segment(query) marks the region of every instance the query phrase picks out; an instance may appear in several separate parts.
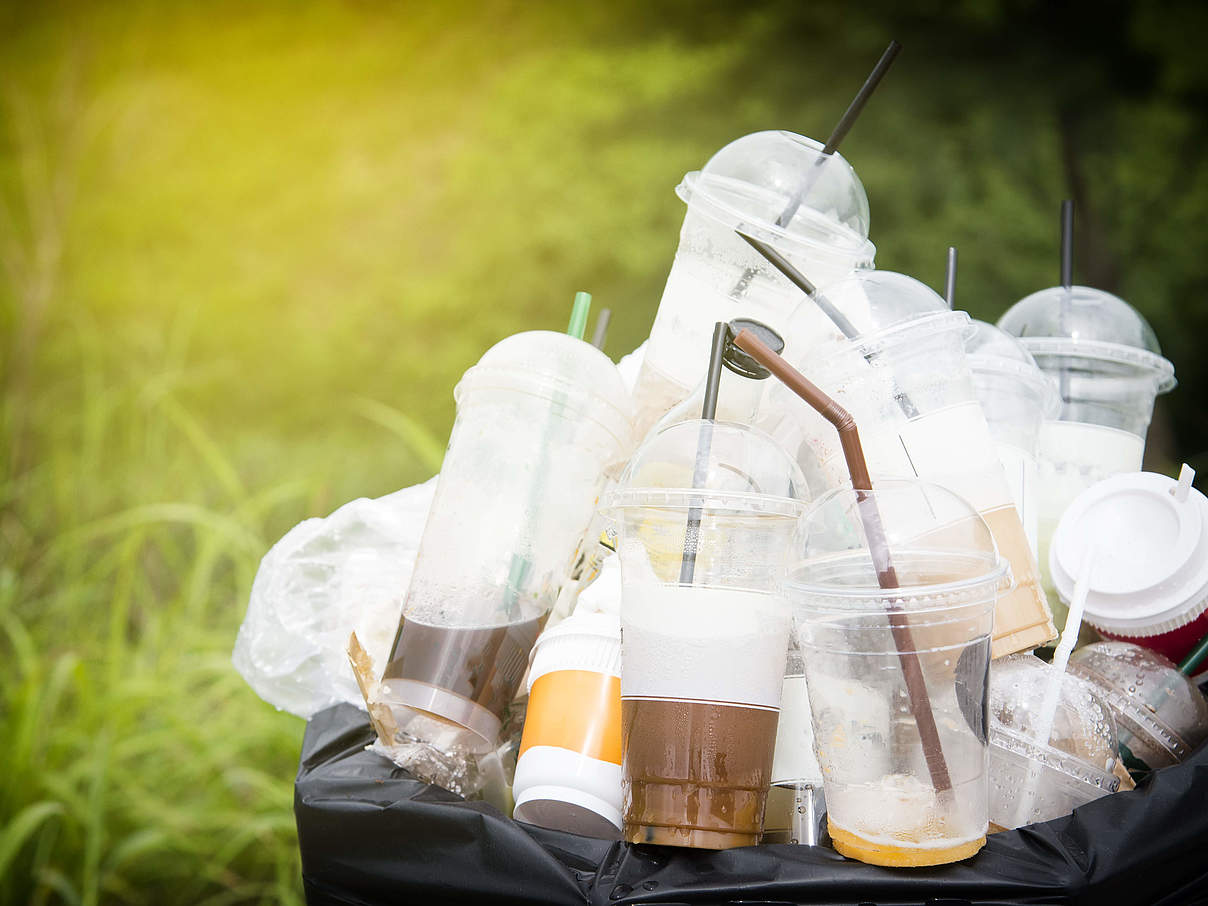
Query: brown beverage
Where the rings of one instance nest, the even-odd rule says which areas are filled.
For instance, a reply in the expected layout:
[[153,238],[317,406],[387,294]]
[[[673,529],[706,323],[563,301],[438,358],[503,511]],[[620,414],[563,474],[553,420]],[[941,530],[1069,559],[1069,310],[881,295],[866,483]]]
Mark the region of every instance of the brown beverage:
[[388,700],[468,728],[481,738],[480,749],[493,747],[505,710],[516,694],[528,663],[528,657],[545,620],[543,616],[518,623],[483,628],[428,625],[406,617],[401,623],[391,658],[381,678]]
[[761,834],[779,714],[777,710],[753,706],[683,700],[632,698],[622,700],[624,839],[630,842],[718,849],[757,844]]

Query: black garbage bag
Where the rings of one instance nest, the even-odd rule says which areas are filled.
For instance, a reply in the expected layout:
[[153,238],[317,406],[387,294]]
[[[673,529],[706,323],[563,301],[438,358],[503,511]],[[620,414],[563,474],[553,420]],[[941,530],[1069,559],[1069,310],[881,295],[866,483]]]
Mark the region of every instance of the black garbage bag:
[[447,791],[419,781],[376,754],[363,750],[375,737],[364,712],[344,704],[318,713],[307,727],[295,790],[295,810],[308,906],[399,904],[592,904],[596,906],[636,906],[640,904],[850,904],[854,906],[962,906],[966,904],[1067,904],[1172,906],[1208,902],[1208,747],[1201,747],[1186,763],[1156,771],[1137,790],[1104,797],[1061,819],[991,836],[983,850],[971,860],[938,868],[905,870],[880,868],[845,859],[829,848],[770,845],[715,852],[609,842],[518,824],[483,802],[467,802]]

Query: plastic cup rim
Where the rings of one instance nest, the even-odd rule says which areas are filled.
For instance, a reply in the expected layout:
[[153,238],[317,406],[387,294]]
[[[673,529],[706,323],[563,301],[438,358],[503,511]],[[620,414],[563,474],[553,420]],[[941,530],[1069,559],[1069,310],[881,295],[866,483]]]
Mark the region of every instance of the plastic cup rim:
[[1151,373],[1155,382],[1155,394],[1163,394],[1170,391],[1177,385],[1173,363],[1158,353],[1130,345],[1098,340],[1088,340],[1065,337],[1016,337],[1031,355],[1063,356],[1069,358],[1081,358],[1121,365],[1130,365]]

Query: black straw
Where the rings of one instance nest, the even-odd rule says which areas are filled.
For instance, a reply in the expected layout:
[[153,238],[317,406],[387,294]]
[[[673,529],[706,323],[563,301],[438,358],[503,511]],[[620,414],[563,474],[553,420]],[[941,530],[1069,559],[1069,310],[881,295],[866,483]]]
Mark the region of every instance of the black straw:
[[849,319],[824,296],[818,293],[815,285],[772,246],[738,230],[739,235],[793,284],[811,298],[818,307],[832,322],[847,339],[856,339],[859,333]]
[[[720,320],[715,325],[705,386],[697,451],[693,477],[693,489],[702,488],[706,484],[712,436],[712,425],[716,412],[723,357],[731,337],[728,323]],[[701,521],[701,506],[693,505],[689,510],[681,565],[680,584],[689,584],[693,582]]]
[[827,141],[822,154],[828,156],[834,153],[858,117],[863,108],[901,49],[901,44],[895,40],[891,42],[835,127]]
[[1074,217],[1073,200],[1067,199],[1062,202],[1061,213],[1061,285],[1068,290],[1073,286],[1073,231]]
[[948,248],[948,256],[944,297],[949,309],[954,309],[954,303],[956,279],[957,267],[957,250],[954,246]]

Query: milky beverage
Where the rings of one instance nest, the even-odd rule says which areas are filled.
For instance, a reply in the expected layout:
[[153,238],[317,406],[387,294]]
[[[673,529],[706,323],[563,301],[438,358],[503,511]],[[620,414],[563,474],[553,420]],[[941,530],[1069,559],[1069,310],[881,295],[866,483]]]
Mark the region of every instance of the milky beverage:
[[[623,757],[624,838],[629,842],[719,848],[756,844],[760,838],[771,771],[790,624],[784,600],[771,594],[697,586],[658,585],[624,593],[642,596],[640,601],[627,600],[623,609],[622,743]],[[736,664],[735,651],[743,652],[742,665]]]

